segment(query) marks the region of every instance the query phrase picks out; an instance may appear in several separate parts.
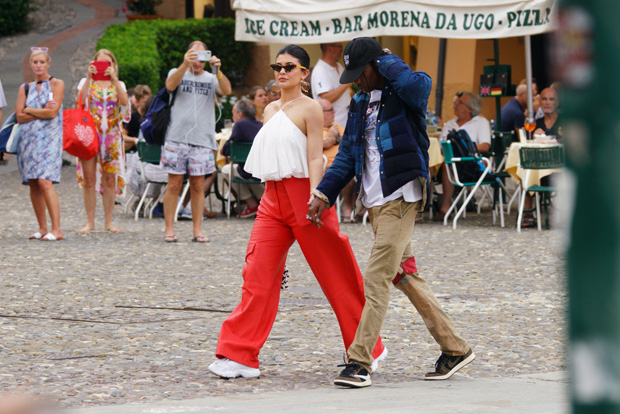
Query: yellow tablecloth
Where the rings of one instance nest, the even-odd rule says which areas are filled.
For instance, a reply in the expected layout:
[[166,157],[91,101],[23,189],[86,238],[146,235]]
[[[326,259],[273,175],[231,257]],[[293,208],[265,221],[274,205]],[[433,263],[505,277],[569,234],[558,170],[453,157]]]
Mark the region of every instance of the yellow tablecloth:
[[444,162],[444,158],[442,154],[440,143],[438,138],[429,138],[430,143],[428,152],[429,154],[429,166],[431,170],[434,175],[436,174],[440,167]]
[[230,132],[226,131],[229,133],[224,132],[216,133],[215,135],[216,141],[218,144],[218,148],[217,153],[215,156],[216,164],[220,169],[228,163],[226,157],[221,154],[221,150],[225,143],[230,138]]
[[[519,166],[520,160],[519,150],[521,147],[536,148],[544,148],[553,145],[559,146],[561,144],[543,144],[529,143],[525,144],[517,143],[512,143],[509,149],[506,165],[506,171],[508,172],[515,183],[520,184],[523,177],[523,169]],[[540,180],[544,177],[556,172],[560,172],[562,169],[550,169],[546,170],[531,170],[529,181],[526,185],[528,187],[532,185],[540,185]]]

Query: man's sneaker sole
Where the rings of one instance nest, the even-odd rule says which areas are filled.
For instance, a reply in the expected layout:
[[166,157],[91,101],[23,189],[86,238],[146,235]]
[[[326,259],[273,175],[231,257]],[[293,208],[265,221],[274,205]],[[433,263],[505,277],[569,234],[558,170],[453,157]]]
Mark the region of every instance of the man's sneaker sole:
[[444,380],[448,379],[461,369],[470,363],[474,360],[476,356],[472,351],[471,355],[462,361],[454,367],[447,373],[443,375],[439,376],[431,375],[427,374],[424,379],[427,380]]
[[372,373],[375,373],[378,369],[380,361],[381,362],[386,359],[388,355],[388,349],[384,345],[384,349],[382,353],[373,361],[371,365],[371,369]]
[[363,388],[372,385],[372,382],[370,378],[370,375],[368,375],[366,380],[361,382],[351,380],[342,378],[337,378],[334,380],[334,384],[340,386],[342,386],[352,388]]

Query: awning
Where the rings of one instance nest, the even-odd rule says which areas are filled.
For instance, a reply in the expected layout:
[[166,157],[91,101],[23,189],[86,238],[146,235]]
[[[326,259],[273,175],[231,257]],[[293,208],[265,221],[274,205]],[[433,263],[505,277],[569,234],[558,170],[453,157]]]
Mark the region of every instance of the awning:
[[482,39],[532,35],[547,32],[555,29],[557,18],[553,17],[558,6],[556,0],[339,0],[234,0],[233,7],[236,11],[236,40],[266,43],[286,43],[309,44],[349,41],[359,36],[418,36],[444,38]]

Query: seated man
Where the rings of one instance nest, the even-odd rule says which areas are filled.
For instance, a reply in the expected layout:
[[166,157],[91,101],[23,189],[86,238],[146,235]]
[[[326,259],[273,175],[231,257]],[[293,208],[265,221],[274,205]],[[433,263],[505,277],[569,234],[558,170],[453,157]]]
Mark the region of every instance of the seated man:
[[[526,109],[527,107],[527,84],[523,82],[516,87],[516,96],[504,105],[501,110],[501,131],[514,131],[524,127]],[[534,102],[534,112],[539,108],[537,103],[539,95],[537,95],[537,87],[536,83],[532,83],[532,91]],[[518,140],[517,135],[515,135],[515,140]]]
[[[465,130],[474,144],[476,145],[478,152],[489,152],[491,143],[491,130],[489,121],[484,117],[479,115],[482,108],[482,99],[477,95],[470,92],[458,92],[453,99],[453,107],[456,118],[449,120],[444,124],[440,138],[440,140],[446,140],[448,133],[453,130]],[[448,177],[446,165],[442,165],[442,173],[441,177],[443,193],[441,206],[438,213],[433,219],[437,221],[442,221],[451,204],[454,190],[454,186],[450,181]]]
[[[331,165],[338,151],[341,137],[344,132],[344,128],[334,120],[335,111],[333,105],[327,99],[319,98],[318,101],[323,109],[324,121],[323,144],[323,153],[327,160],[327,169]],[[354,221],[351,217],[355,202],[355,181],[351,179],[351,182],[342,190],[341,195],[343,199],[343,222],[348,223]]]
[[[232,111],[234,124],[230,138],[223,146],[221,152],[225,156],[230,156],[230,142],[252,142],[263,124],[255,119],[256,114],[254,106],[252,102],[246,98],[242,98],[234,104]],[[237,199],[246,202],[246,207],[240,214],[241,218],[251,217],[256,215],[258,208],[258,202],[264,191],[264,186],[257,180],[256,184],[240,184]],[[254,180],[251,174],[244,170],[244,164],[240,163],[237,168],[233,170],[233,175],[244,180]],[[225,179],[230,176],[231,164],[227,164],[221,170]]]
[[280,99],[280,88],[276,81],[273,79],[268,82],[268,83],[265,88],[266,91],[268,95],[268,103],[270,103]]
[[536,120],[536,129],[534,132],[535,135],[548,135],[555,136],[561,142],[561,131],[559,119],[558,107],[559,103],[557,91],[552,88],[546,88],[541,93],[541,108],[545,116]]

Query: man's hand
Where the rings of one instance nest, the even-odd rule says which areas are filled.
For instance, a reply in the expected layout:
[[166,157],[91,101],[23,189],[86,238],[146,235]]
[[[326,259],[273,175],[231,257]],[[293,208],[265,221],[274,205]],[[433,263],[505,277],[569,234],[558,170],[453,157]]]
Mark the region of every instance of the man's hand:
[[329,208],[329,205],[322,200],[317,198],[312,194],[308,203],[309,207],[308,214],[306,218],[312,222],[319,229],[324,223],[320,220],[324,209]]
[[188,66],[192,63],[197,60],[198,55],[194,49],[191,49],[187,51],[184,56],[184,61],[183,63]]

